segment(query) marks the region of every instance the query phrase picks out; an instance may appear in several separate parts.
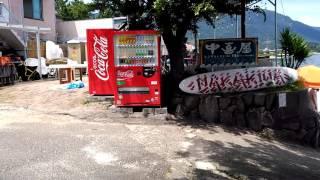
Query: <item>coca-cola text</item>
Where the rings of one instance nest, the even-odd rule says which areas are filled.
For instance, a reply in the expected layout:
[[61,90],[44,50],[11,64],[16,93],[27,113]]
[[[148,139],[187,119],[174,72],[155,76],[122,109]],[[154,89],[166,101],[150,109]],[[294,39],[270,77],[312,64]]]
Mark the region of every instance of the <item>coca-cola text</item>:
[[109,79],[109,75],[108,68],[109,67],[108,62],[108,56],[109,58],[108,51],[108,41],[106,37],[100,36],[98,39],[97,35],[94,35],[93,39],[94,39],[93,49],[94,49],[93,61],[93,65],[94,71],[97,77],[102,80],[106,81]]
[[118,70],[117,73],[117,78],[120,78],[125,80],[126,79],[130,79],[134,77],[134,73],[133,70],[129,70],[125,71]]

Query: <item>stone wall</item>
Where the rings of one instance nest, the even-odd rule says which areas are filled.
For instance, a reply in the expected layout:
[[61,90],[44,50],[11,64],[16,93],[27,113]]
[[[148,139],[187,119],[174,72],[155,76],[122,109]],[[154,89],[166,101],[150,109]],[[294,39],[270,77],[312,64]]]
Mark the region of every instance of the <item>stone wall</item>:
[[[209,123],[218,123],[227,126],[234,126],[244,128],[248,128],[255,131],[260,131],[266,128],[281,130],[288,130],[294,132],[302,140],[307,143],[317,147],[319,143],[319,135],[320,131],[319,120],[319,114],[311,109],[311,102],[306,89],[303,90],[290,92],[252,92],[229,95],[223,95],[219,96],[215,95],[194,95],[184,94],[178,104],[178,114],[182,115],[188,118],[200,118]],[[279,94],[285,94],[286,99],[284,108],[279,106]]]

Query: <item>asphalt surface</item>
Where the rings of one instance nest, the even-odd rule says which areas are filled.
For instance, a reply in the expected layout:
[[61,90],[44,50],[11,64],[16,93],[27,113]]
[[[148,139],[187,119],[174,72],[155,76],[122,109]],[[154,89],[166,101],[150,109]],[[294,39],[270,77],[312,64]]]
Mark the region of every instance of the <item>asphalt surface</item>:
[[[134,137],[133,132],[129,129],[133,127],[120,124],[108,123],[109,124],[80,122],[71,117],[53,116],[36,112],[12,109],[9,110],[1,110],[1,120],[9,124],[2,125],[0,133],[0,168],[1,166],[0,175],[3,179],[164,179],[166,174],[170,168],[166,160],[157,154],[146,150],[145,145],[138,142]],[[14,121],[7,120],[14,119]]]

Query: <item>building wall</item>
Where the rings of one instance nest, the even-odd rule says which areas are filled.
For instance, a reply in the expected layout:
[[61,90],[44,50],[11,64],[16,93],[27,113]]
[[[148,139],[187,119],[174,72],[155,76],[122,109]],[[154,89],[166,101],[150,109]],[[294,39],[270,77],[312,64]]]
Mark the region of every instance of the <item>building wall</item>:
[[111,18],[107,18],[105,19],[99,19],[85,20],[71,21],[67,21],[57,20],[57,33],[58,41],[65,42],[73,39],[82,40],[86,40],[86,29],[109,29],[113,28],[113,19]]
[[23,0],[0,0],[2,2],[3,2],[13,15],[13,16],[10,17],[10,20],[13,24],[13,22],[17,23],[21,23],[23,20]]
[[43,16],[43,20],[38,20],[26,18],[24,18],[23,1],[24,0],[0,0],[0,2],[2,1],[10,10],[13,15],[14,13],[14,18],[10,18],[13,19],[18,22],[15,23],[22,23],[23,25],[36,26],[43,27],[47,27],[51,28],[51,32],[48,33],[41,36],[41,39],[45,40],[49,40],[56,41],[56,27],[55,6],[55,0],[43,0],[43,13],[42,11]]

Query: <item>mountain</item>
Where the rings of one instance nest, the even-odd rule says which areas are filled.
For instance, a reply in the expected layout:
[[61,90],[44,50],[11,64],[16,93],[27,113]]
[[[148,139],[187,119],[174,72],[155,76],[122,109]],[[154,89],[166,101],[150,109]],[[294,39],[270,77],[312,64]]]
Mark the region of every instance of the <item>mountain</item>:
[[[259,41],[259,49],[267,48],[274,49],[274,12],[266,10],[266,22],[262,14],[257,14],[252,12],[248,12],[246,16],[246,25],[247,37],[258,37]],[[215,24],[215,29],[211,26],[202,21],[198,23],[199,31],[199,39],[213,39],[214,37],[219,38],[235,38],[237,33],[236,28],[236,20],[235,16],[232,17],[228,15],[218,18]],[[291,19],[290,17],[281,14],[277,14],[278,26],[278,38],[280,33],[285,27],[289,27],[293,32],[295,32],[304,38],[306,41],[314,43],[320,43],[320,27],[313,27]],[[193,36],[190,32],[188,35],[190,42],[193,42]],[[239,32],[240,35],[240,16],[238,16]]]

